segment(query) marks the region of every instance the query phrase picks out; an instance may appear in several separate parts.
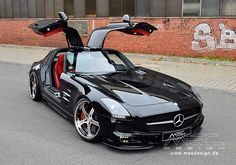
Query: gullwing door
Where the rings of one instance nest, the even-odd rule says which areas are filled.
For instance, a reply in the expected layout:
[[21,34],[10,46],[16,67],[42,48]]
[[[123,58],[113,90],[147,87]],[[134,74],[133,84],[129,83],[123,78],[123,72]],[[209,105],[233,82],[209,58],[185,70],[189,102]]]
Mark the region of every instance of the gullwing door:
[[60,32],[64,32],[65,33],[68,45],[68,47],[83,47],[83,43],[79,34],[77,30],[73,28],[68,26],[68,22],[69,18],[67,16],[64,12],[59,12],[59,20],[49,19],[41,20],[31,24],[29,27],[37,34],[42,35],[46,37],[49,37],[55,34]]
[[95,29],[90,36],[89,40],[88,41],[88,47],[95,48],[103,48],[104,42],[106,37],[109,32],[113,31],[117,31],[132,35],[138,35],[142,36],[144,35],[149,36],[153,31],[157,30],[157,28],[150,24],[145,22],[133,23],[130,22],[130,18],[128,15],[124,15],[123,18],[123,22],[113,23],[111,23],[104,27]]

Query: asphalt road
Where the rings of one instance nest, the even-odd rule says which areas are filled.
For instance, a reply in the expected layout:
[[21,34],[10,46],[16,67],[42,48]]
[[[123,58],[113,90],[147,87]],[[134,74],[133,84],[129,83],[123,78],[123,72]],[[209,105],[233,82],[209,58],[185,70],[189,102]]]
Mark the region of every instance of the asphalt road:
[[[205,120],[202,130],[197,139],[187,140],[188,143],[172,144],[167,147],[158,146],[150,150],[142,151],[134,151],[128,152],[112,149],[102,144],[93,144],[85,142],[77,135],[73,125],[57,113],[42,103],[33,102],[30,98],[28,92],[28,74],[29,66],[16,64],[4,63],[0,63],[0,122],[0,164],[5,165],[22,165],[27,164],[32,165],[37,164],[42,165],[51,164],[75,164],[79,165],[86,164],[143,164],[222,164],[233,165],[236,161],[236,97],[236,93],[230,93],[209,89],[199,89],[204,101],[204,108]],[[183,155],[174,155],[172,154],[182,154]],[[205,156],[201,155],[194,154],[205,154]]]

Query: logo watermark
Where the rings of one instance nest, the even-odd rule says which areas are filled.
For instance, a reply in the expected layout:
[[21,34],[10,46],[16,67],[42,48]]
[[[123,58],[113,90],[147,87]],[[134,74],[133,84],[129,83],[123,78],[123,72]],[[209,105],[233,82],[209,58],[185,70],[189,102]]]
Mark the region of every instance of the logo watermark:
[[164,150],[171,150],[170,155],[177,156],[218,156],[224,149],[225,151],[225,146],[224,142],[221,142],[217,139],[219,139],[219,135],[216,133],[198,133],[188,136],[186,136],[186,134],[182,132],[179,132],[175,133],[171,133],[168,138],[169,139],[165,140],[164,146]]

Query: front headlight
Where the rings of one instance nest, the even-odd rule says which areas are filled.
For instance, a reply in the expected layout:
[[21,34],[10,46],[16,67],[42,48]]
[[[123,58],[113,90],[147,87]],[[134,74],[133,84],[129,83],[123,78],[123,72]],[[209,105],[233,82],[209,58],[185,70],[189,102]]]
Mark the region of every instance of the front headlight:
[[106,106],[111,113],[112,117],[116,118],[120,118],[124,119],[129,116],[130,116],[130,115],[124,107],[118,102],[112,99],[108,98],[102,98],[101,100]]
[[191,87],[192,90],[197,97],[202,104],[202,99],[199,93],[195,88]]

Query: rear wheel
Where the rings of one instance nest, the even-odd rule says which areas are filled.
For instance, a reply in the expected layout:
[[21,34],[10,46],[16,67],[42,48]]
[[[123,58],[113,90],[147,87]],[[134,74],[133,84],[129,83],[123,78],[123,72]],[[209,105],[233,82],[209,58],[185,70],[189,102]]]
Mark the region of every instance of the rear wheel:
[[29,80],[29,89],[30,95],[32,99],[32,100],[37,101],[41,101],[42,97],[40,91],[39,82],[35,72],[31,72],[33,73],[30,73]]
[[96,142],[100,140],[100,125],[98,121],[97,117],[95,114],[95,110],[89,100],[85,98],[82,98],[77,104],[74,113],[74,124],[78,133],[84,140],[92,142]]

